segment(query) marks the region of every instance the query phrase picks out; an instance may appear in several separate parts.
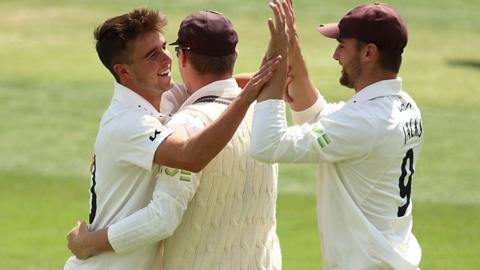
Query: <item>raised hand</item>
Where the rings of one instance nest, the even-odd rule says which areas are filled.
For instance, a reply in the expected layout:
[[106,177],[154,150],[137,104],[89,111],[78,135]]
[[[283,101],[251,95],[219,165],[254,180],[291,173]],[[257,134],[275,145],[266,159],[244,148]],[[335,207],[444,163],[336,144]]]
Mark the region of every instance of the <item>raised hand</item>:
[[274,14],[275,22],[270,18],[268,20],[268,25],[270,32],[271,37],[268,50],[267,51],[267,58],[270,58],[276,55],[281,55],[285,57],[287,56],[288,46],[288,41],[286,20],[286,16],[281,4],[280,4],[278,0],[275,0],[269,4]]
[[287,29],[287,33],[290,47],[294,45],[295,42],[298,42],[298,36],[295,21],[295,15],[293,7],[293,0],[286,0],[282,2],[282,8],[285,14],[286,25]]
[[287,80],[286,85],[284,91],[283,98],[286,102],[291,103],[294,101],[289,93],[289,86],[294,78],[294,73],[292,69],[292,62],[295,61],[298,54],[299,43],[297,31],[295,21],[295,16],[293,6],[293,0],[287,0],[282,2],[282,7],[284,11],[286,23],[288,39],[289,43],[288,50],[288,56],[287,60],[288,64]]
[[269,5],[273,12],[274,16],[274,21],[269,17],[268,24],[271,37],[268,49],[266,55],[267,59],[279,54],[283,57],[278,65],[277,70],[269,83],[265,85],[265,89],[258,95],[257,101],[261,101],[271,99],[282,99],[283,93],[284,91],[287,73],[287,62],[286,60],[288,52],[288,41],[286,21],[286,16],[281,4],[280,4],[278,0],[273,0]]
[[246,85],[244,89],[240,95],[243,95],[249,102],[253,102],[256,99],[263,87],[272,77],[283,56],[279,55],[275,57],[270,59],[264,59],[259,69],[252,77]]

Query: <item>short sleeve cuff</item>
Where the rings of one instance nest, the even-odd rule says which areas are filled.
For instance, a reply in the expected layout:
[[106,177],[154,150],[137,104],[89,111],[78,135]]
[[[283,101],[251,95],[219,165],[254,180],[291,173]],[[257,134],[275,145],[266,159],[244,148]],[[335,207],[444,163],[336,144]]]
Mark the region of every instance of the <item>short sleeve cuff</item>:
[[[160,144],[169,136],[176,131],[172,130],[174,129],[164,127],[164,128],[160,134],[156,136],[160,136],[155,139],[154,144],[152,144],[152,151],[146,155],[146,159],[148,156],[148,160],[145,164],[144,168],[148,170],[148,171],[152,171],[154,163],[154,159],[156,151]],[[140,157],[139,160],[141,160]]]
[[309,122],[309,123],[317,119],[315,119],[319,114],[325,106],[327,104],[326,101],[322,95],[318,94],[315,103],[308,108],[302,111],[298,111],[298,112],[291,110],[292,119],[295,124],[301,124]]

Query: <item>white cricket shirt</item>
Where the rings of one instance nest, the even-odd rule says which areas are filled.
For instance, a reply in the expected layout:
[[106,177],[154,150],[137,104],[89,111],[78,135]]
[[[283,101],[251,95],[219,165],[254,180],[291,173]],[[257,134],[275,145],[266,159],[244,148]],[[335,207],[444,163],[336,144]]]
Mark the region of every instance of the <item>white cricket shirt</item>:
[[[102,118],[95,144],[95,160],[92,174],[90,228],[96,230],[106,227],[146,206],[152,197],[159,166],[153,163],[154,154],[159,144],[174,131],[165,127],[159,121],[161,115],[151,104],[138,94],[122,85],[115,83],[113,100]],[[157,243],[143,246],[127,254],[117,254],[113,252],[106,252],[92,257],[86,260],[79,260],[73,256],[65,263],[65,269],[140,269],[149,269],[158,249]]]
[[368,86],[352,97],[347,103],[326,104],[321,95],[312,107],[302,112],[294,113],[294,119],[305,123],[287,128],[284,102],[279,100],[269,100],[257,104],[255,108],[250,153],[256,158],[269,162],[298,163],[319,163],[317,187],[317,214],[325,269],[418,269],[421,256],[421,250],[417,241],[412,233],[411,196],[412,177],[419,154],[423,131],[420,111],[411,97],[401,89],[401,79],[380,81]]

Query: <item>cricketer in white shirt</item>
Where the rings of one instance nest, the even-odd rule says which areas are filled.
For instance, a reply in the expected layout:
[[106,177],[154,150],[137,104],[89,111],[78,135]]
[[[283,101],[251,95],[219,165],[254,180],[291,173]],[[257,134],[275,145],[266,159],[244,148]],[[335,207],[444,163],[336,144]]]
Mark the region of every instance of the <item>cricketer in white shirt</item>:
[[312,106],[301,112],[293,112],[293,118],[297,125],[288,127],[285,117],[285,103],[281,100],[269,100],[257,103],[255,107],[250,153],[257,159],[268,162],[291,163],[319,163],[317,187],[317,215],[325,269],[418,269],[421,256],[421,249],[412,231],[412,203],[411,199],[412,181],[423,137],[422,121],[420,111],[413,99],[402,88],[401,78],[380,81],[365,87],[345,103],[328,104],[320,94]]
[[[95,144],[95,155],[92,173],[90,223],[90,230],[97,230],[108,226],[128,216],[147,205],[152,197],[156,182],[156,176],[160,167],[153,162],[155,152],[160,143],[174,131],[166,127],[159,121],[162,116],[147,100],[119,83],[115,82],[114,93],[110,106],[104,114],[101,121]],[[153,243],[141,247],[127,254],[118,254],[114,252],[105,252],[85,260],[80,260],[73,256],[69,258],[65,265],[65,269],[149,269],[157,253],[158,245]]]

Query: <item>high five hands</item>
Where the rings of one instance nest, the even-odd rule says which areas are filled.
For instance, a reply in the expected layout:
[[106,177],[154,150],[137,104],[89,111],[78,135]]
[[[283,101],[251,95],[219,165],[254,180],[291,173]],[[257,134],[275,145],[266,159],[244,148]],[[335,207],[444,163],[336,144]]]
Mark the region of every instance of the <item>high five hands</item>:
[[279,55],[282,57],[275,73],[269,83],[265,87],[258,97],[257,101],[262,101],[270,99],[282,99],[285,91],[287,74],[287,62],[289,43],[289,36],[287,33],[287,24],[292,24],[292,14],[288,7],[290,6],[292,1],[279,3],[279,0],[274,0],[268,4],[272,10],[274,15],[274,19],[270,18],[268,20],[268,25],[270,33],[270,40],[265,59],[270,59]]

